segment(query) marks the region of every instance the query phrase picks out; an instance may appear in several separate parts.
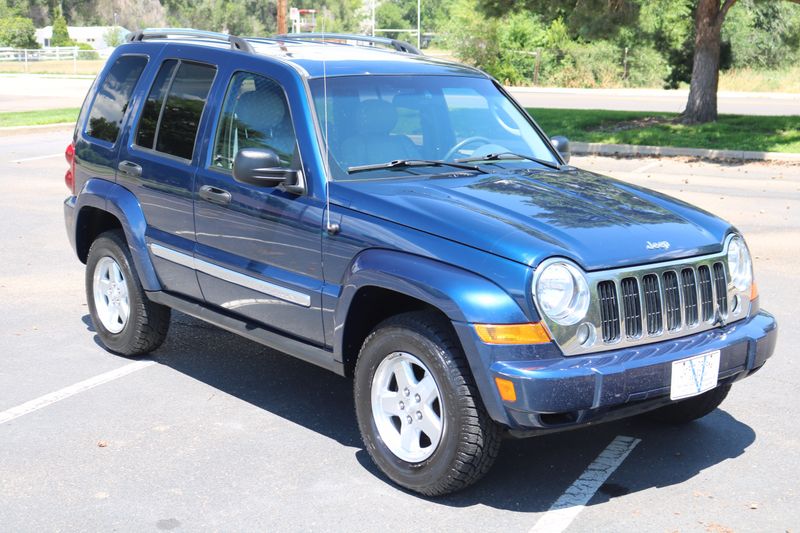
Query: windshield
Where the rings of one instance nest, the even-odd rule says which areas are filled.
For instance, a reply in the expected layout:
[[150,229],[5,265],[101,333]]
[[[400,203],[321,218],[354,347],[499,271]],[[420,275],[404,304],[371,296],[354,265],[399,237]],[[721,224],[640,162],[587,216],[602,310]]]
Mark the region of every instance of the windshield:
[[[360,179],[400,175],[442,173],[444,168],[417,164],[348,172],[355,168],[408,160],[430,162],[480,158],[506,152],[558,165],[553,153],[525,116],[494,85],[490,79],[453,76],[392,76],[370,75],[334,77],[327,78],[327,106],[324,99],[325,90],[321,77],[309,81],[320,126],[324,135],[326,131],[329,138],[330,165],[333,179]],[[510,157],[485,163],[498,165],[519,164],[538,166],[536,162]]]

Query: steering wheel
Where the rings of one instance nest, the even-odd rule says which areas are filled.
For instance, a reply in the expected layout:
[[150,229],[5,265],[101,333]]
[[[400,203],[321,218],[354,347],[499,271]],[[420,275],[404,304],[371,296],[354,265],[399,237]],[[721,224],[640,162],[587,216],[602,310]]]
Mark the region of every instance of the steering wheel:
[[448,151],[443,160],[448,161],[455,155],[455,153],[467,146],[474,143],[481,142],[485,144],[489,144],[493,142],[485,137],[477,136],[473,136],[465,139],[457,143]]

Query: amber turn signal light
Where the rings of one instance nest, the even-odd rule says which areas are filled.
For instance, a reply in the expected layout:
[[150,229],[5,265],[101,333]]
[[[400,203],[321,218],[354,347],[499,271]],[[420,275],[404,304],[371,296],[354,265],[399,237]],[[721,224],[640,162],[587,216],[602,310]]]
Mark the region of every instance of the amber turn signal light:
[[495,382],[501,397],[505,401],[512,402],[516,402],[516,394],[513,382],[507,379],[495,377]]
[[756,299],[759,295],[757,283],[753,281],[751,286],[751,290],[750,299],[751,301]]
[[542,323],[515,324],[502,324],[498,325],[488,324],[475,324],[474,327],[477,334],[484,343],[491,344],[536,344],[549,343],[551,339],[546,329]]

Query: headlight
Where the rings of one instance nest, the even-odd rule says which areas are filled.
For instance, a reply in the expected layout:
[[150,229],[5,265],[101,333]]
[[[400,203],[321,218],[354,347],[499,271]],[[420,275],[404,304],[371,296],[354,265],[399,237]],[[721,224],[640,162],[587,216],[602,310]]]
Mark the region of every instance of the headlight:
[[576,323],[586,316],[589,304],[589,293],[588,284],[584,275],[577,267],[570,263],[561,261],[557,261],[546,266],[536,278],[535,285],[535,295],[541,311],[558,324],[565,325],[571,325]]
[[743,292],[748,291],[751,286],[753,277],[752,270],[752,261],[748,250],[743,238],[737,235],[731,239],[728,248],[727,257],[731,280],[736,289]]

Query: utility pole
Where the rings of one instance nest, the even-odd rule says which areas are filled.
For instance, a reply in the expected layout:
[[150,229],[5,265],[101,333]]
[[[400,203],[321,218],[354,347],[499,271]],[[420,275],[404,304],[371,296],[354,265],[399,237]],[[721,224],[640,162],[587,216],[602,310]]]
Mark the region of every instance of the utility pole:
[[286,0],[277,0],[277,34],[283,34],[287,33],[287,26],[286,19],[287,7]]

